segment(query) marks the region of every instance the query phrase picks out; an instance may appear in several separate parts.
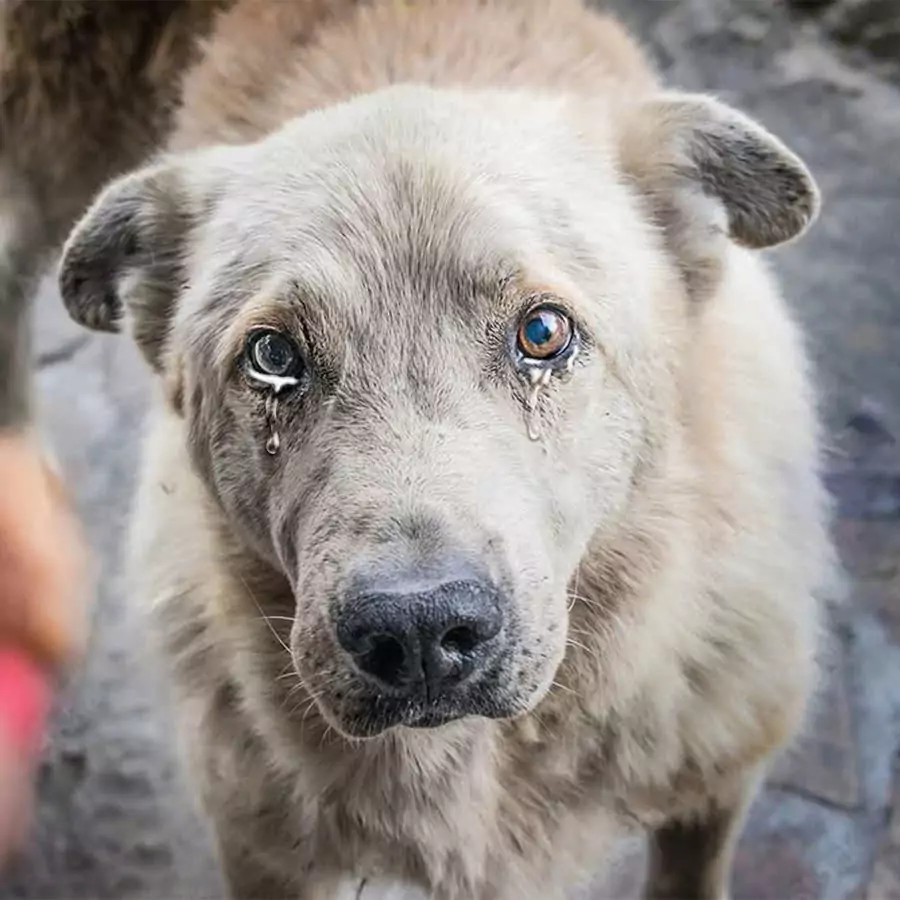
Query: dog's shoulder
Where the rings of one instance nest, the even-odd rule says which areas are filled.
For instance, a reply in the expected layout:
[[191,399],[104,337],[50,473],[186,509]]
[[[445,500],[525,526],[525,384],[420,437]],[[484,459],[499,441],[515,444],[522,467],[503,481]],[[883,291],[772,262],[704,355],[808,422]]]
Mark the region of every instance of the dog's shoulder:
[[578,0],[508,0],[487,4],[471,0],[424,0],[420,2],[337,0],[330,2],[281,3],[270,0],[241,0],[220,19],[199,62],[188,75],[172,147],[180,150],[216,142],[238,142],[259,138],[295,116],[400,82],[466,88],[562,89],[593,95],[610,85],[627,84],[631,90],[642,90],[656,84],[656,75],[645,52],[614,17],[588,9]]

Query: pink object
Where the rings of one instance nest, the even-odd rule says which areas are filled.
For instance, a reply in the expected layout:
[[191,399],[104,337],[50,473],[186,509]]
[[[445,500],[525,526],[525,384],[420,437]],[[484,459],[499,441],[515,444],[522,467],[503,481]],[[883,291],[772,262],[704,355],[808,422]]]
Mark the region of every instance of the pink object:
[[37,754],[41,747],[44,728],[52,697],[52,690],[48,674],[26,654],[16,649],[5,648],[0,650],[0,727],[11,741],[14,749],[27,757]]

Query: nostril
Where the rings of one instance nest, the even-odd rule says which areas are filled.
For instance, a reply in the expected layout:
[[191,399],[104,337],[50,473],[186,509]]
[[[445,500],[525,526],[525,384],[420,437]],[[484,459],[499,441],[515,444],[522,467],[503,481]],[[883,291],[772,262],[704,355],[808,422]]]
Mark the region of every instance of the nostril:
[[464,655],[470,654],[478,645],[481,642],[475,630],[467,626],[456,626],[447,631],[441,638],[441,646],[444,651]]
[[362,661],[363,668],[376,678],[389,684],[393,684],[401,680],[406,660],[406,653],[403,646],[399,640],[389,634],[381,634],[370,637],[370,648],[365,655]]
[[365,593],[349,597],[336,623],[336,636],[340,645],[351,657],[359,672],[396,696],[398,691],[408,695],[425,688],[429,696],[450,689],[488,666],[502,644],[494,639],[501,633],[503,625],[501,598],[495,589],[476,581],[445,582],[429,590],[412,593]]

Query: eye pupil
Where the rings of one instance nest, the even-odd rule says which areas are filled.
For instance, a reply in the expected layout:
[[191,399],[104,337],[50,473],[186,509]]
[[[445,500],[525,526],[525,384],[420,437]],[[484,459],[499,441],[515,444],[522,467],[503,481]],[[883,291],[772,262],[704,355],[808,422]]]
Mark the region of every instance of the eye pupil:
[[297,365],[297,353],[292,344],[288,339],[274,332],[267,332],[252,338],[250,358],[253,365],[257,370],[265,374],[275,376],[286,376],[292,374]]
[[549,315],[545,313],[539,313],[528,321],[524,329],[526,337],[532,344],[539,346],[546,343],[552,338],[555,324]]
[[543,306],[531,310],[521,322],[518,333],[518,349],[526,357],[537,360],[549,360],[558,356],[570,345],[573,327],[570,319],[560,310],[547,306]]

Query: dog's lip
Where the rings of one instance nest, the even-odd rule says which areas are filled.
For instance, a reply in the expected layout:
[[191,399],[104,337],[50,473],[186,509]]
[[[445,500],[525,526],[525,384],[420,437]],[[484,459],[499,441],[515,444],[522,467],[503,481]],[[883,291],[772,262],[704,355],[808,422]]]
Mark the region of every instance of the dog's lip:
[[481,714],[475,710],[469,710],[460,705],[444,704],[427,706],[418,704],[411,708],[408,702],[392,703],[381,703],[376,715],[368,715],[364,713],[343,718],[341,727],[356,736],[375,736],[397,728],[432,729]]
[[421,730],[436,729],[465,719],[488,719],[497,720],[513,718],[523,711],[521,703],[512,698],[503,701],[485,698],[478,702],[455,702],[448,700],[436,703],[410,705],[409,701],[393,701],[389,698],[381,697],[376,716],[364,713],[340,717],[338,728],[354,738],[376,737],[388,731],[398,728]]
[[466,719],[485,718],[481,713],[462,713],[434,711],[427,711],[415,716],[381,717],[375,720],[365,716],[355,716],[341,721],[338,728],[352,739],[359,740],[373,739],[397,730],[406,729],[422,731],[438,729]]
[[420,715],[409,720],[398,723],[400,726],[417,729],[433,729],[467,718],[482,717],[481,713],[457,713],[446,711],[430,709],[423,711]]

